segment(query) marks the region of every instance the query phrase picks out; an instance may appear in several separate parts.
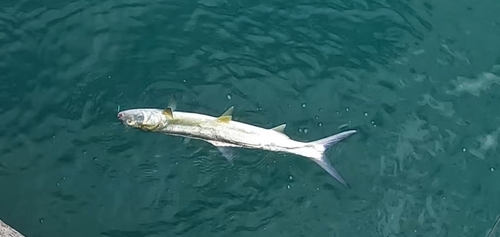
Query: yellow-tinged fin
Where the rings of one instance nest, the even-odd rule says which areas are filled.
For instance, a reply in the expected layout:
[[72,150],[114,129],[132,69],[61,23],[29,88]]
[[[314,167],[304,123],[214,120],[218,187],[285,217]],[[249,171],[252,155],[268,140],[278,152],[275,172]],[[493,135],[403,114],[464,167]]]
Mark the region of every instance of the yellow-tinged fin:
[[234,111],[234,106],[232,106],[224,112],[220,117],[224,116],[228,116],[232,117],[233,109]]
[[219,117],[218,116],[217,121],[225,123],[229,123],[232,119],[232,117],[230,116],[220,116],[222,117]]
[[170,99],[167,107],[171,109],[173,111],[175,111],[177,106],[177,102],[175,98],[175,97],[172,96],[171,99]]
[[171,108],[167,108],[165,109],[164,109],[162,113],[170,119],[174,119],[173,113]]
[[270,129],[284,134],[284,131],[286,127],[286,124],[283,124],[279,125],[275,127],[274,127]]
[[234,109],[234,106],[232,106],[221,115],[217,118],[217,121],[221,122],[228,123],[232,120],[232,113]]

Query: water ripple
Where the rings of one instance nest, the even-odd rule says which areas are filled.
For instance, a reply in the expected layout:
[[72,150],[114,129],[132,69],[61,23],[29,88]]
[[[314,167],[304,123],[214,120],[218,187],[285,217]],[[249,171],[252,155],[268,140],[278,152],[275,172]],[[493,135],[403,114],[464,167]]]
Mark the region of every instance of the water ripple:
[[[385,236],[412,234],[443,236],[454,233],[476,234],[487,214],[496,207],[480,194],[496,198],[496,189],[487,187],[485,180],[493,180],[499,174],[490,170],[499,166],[495,159],[498,117],[492,108],[497,98],[493,92],[498,81],[498,68],[483,69],[489,62],[465,45],[460,45],[467,33],[446,33],[450,29],[470,29],[474,39],[484,37],[498,29],[492,22],[497,11],[490,5],[492,17],[478,22],[479,27],[471,27],[460,19],[482,18],[455,12],[460,17],[457,27],[445,27],[438,21],[453,9],[434,3],[358,0],[354,1],[238,2],[216,0],[178,1],[125,0],[50,2],[23,1],[0,3],[0,101],[0,153],[1,190],[10,190],[0,197],[0,211],[29,236],[88,236],[233,235],[267,234],[272,236],[329,235],[336,236],[377,234]],[[295,139],[309,141],[332,134],[341,129],[359,129],[358,139],[338,145],[327,155],[354,187],[348,191],[342,189],[320,168],[311,161],[300,157],[261,151],[241,150],[233,165],[229,164],[214,146],[198,141],[185,142],[178,138],[124,128],[116,119],[116,110],[138,107],[165,107],[172,96],[177,96],[179,110],[218,115],[231,105],[235,105],[234,119],[265,127],[287,123],[287,133]],[[475,74],[455,67],[464,64]],[[487,106],[481,108],[479,99],[485,99]],[[488,29],[483,32],[474,32],[474,28]]]

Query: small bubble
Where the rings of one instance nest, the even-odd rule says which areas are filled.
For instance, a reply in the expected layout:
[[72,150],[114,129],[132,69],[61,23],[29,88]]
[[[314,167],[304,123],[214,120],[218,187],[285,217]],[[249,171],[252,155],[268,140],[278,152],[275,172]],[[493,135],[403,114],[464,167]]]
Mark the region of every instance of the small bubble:
[[349,110],[348,106],[345,110],[348,112]]
[[321,121],[320,123],[319,121],[318,126],[321,127],[322,125]]
[[495,169],[492,167],[489,169],[493,172]]
[[306,106],[305,102],[303,105],[302,103],[302,108],[305,108]]
[[319,187],[315,189],[319,191],[319,188]]
[[463,148],[462,151],[465,152],[466,152],[466,148]]
[[65,176],[64,178],[63,176],[62,180],[66,180]]
[[227,96],[228,101],[229,100],[231,99],[231,95],[229,93]]
[[86,154],[87,153],[86,150],[83,150],[83,154]]
[[94,157],[93,160],[96,161],[97,161],[97,157]]
[[108,76],[108,79],[112,78],[110,77],[112,76]]
[[365,112],[364,115],[367,116],[368,116],[368,113]]
[[319,116],[315,116],[315,119],[318,120],[319,118]]
[[374,124],[376,123],[372,120],[371,123]]
[[183,80],[184,83],[186,83],[186,80]]
[[60,186],[60,183],[59,182],[55,185]]
[[308,129],[306,128],[302,131],[306,134],[308,133]]
[[293,180],[293,178],[290,174],[289,179],[289,180]]
[[320,107],[319,112],[322,112],[324,110],[321,108]]
[[291,188],[290,185],[287,185],[287,189],[290,189]]
[[44,221],[41,217],[39,220],[40,223],[43,223]]
[[301,134],[303,130],[300,128],[299,127],[299,131]]

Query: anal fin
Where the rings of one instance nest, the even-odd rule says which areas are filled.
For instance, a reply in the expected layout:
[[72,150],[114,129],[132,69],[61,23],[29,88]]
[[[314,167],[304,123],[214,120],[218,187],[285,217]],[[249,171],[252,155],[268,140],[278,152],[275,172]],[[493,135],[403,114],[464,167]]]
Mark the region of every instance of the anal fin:
[[274,127],[270,129],[284,134],[284,131],[286,127],[286,124],[283,124],[279,125],[275,127]]

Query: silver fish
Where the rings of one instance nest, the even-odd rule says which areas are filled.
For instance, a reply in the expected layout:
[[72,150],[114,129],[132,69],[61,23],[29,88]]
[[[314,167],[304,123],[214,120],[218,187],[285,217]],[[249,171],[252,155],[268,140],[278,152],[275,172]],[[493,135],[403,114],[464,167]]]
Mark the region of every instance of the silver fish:
[[356,132],[356,130],[349,130],[314,141],[308,142],[302,142],[293,140],[283,132],[287,124],[284,124],[268,129],[255,126],[232,120],[232,114],[234,107],[230,107],[228,110],[218,117],[213,117],[208,115],[188,112],[174,111],[170,108],[163,109],[145,108],[125,110],[118,113],[117,116],[126,126],[139,129],[145,131],[162,133],[194,139],[203,140],[212,144],[217,147],[224,157],[231,163],[236,156],[233,148],[237,147],[289,153],[298,155],[309,158],[320,166],[342,184],[350,188],[350,186],[340,174],[328,161],[324,154],[327,149],[338,143]]

